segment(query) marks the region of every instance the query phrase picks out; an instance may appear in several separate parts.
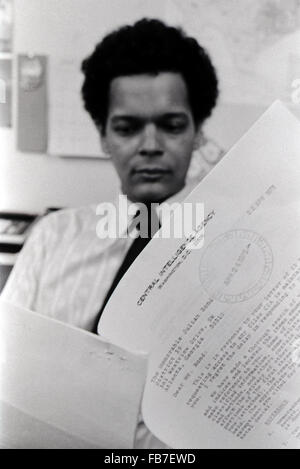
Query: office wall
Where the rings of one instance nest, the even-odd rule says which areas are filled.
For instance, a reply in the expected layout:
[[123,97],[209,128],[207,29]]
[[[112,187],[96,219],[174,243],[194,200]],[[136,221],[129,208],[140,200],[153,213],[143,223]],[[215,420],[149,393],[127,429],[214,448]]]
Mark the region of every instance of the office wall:
[[[16,83],[14,79],[14,125],[12,129],[0,128],[0,209],[13,210],[42,211],[47,206],[75,206],[112,199],[118,191],[118,180],[109,160],[66,158],[33,153],[22,153],[16,150]],[[72,55],[76,47],[76,53],[85,56],[91,51],[98,40],[111,26],[120,24],[124,21],[131,21],[139,17],[138,0],[131,1],[105,0],[14,0],[15,23],[14,32],[14,73],[16,77],[16,55],[20,53],[56,55]],[[159,16],[160,2],[156,0],[141,0],[141,12]],[[82,34],[76,36],[73,24],[82,24]]]
[[[249,11],[247,21],[239,15],[240,3],[229,0],[187,0],[183,2],[175,0],[15,0],[14,53],[54,54],[71,55],[76,47],[76,54],[87,55],[100,37],[113,26],[147,15],[164,19],[171,23],[182,24],[189,33],[195,35],[210,52],[219,74],[221,93],[219,105],[206,127],[209,134],[226,150],[236,141],[277,96],[289,103],[292,80],[300,75],[299,61],[300,39],[299,26],[300,22],[299,5],[296,1],[258,0],[247,2]],[[0,128],[0,209],[39,211],[48,206],[74,206],[111,199],[117,194],[118,182],[110,161],[94,159],[64,158],[42,154],[21,153],[16,150],[15,124],[12,129]],[[80,22],[83,26],[81,35],[73,26]],[[14,124],[16,120],[16,98],[14,103]],[[14,99],[16,96],[16,83],[14,83]],[[294,110],[299,113],[299,106]]]
[[115,196],[118,186],[117,178],[109,161],[86,159],[68,159],[40,154],[21,153],[15,150],[15,136],[13,131],[5,129],[0,129],[1,152],[0,165],[0,210],[26,210],[32,212],[41,211],[50,206],[55,207],[76,206],[106,200],[110,200]]

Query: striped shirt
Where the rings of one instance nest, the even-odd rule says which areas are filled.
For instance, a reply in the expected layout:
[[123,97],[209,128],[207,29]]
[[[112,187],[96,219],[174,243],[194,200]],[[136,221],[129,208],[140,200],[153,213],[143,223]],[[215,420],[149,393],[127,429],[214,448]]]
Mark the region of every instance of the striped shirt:
[[[115,276],[132,242],[132,238],[124,236],[113,239],[99,237],[99,224],[100,218],[97,214],[96,206],[62,210],[48,215],[36,224],[19,255],[15,266],[0,297],[14,304],[86,330],[91,331],[98,313]],[[165,446],[151,434],[141,422],[138,430],[136,443],[137,447],[154,448],[164,448]],[[167,201],[171,204],[182,201],[192,188],[188,187]],[[133,218],[134,209],[130,215],[123,219],[123,232],[127,230]]]

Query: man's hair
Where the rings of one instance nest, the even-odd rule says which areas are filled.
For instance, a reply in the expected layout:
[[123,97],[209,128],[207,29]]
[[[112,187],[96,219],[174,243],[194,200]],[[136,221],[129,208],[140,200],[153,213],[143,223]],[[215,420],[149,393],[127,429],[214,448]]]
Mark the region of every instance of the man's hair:
[[145,74],[156,75],[162,72],[171,72],[180,73],[187,86],[189,102],[194,120],[197,125],[202,123],[211,113],[216,103],[218,95],[218,82],[215,70],[207,53],[194,38],[188,36],[179,28],[171,27],[158,20],[145,18],[130,26],[125,26],[107,35],[96,47],[92,55],[85,59],[82,64],[82,71],[85,76],[82,88],[82,95],[85,107],[96,124],[104,131],[108,113],[110,84],[113,79],[119,77]]

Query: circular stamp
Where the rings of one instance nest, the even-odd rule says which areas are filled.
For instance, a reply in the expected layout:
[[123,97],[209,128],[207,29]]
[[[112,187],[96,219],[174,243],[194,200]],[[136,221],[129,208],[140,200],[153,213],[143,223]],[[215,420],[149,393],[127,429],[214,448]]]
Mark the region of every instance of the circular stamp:
[[273,254],[271,248],[265,239],[260,235],[252,231],[239,229],[227,232],[219,236],[208,245],[201,258],[199,269],[200,280],[203,287],[208,294],[213,298],[221,302],[228,303],[237,303],[246,301],[258,294],[269,280],[273,267]]

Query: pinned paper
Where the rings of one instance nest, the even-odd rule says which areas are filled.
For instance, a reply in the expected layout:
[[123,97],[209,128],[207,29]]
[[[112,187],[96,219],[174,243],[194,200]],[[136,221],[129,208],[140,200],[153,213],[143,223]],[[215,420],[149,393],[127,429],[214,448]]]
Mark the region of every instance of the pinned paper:
[[17,118],[17,134],[18,150],[26,152],[46,152],[47,148],[48,120],[47,83],[47,56],[34,56],[20,55],[18,58],[18,95]]

